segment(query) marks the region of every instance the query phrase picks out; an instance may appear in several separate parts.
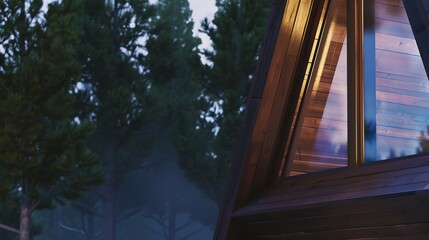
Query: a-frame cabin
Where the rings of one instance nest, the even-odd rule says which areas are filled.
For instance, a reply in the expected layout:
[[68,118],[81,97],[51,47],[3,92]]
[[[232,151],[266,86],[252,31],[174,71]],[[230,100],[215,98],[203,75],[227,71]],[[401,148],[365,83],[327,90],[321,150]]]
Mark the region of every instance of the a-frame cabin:
[[396,239],[429,239],[429,154],[429,126],[429,0],[274,0],[254,84],[249,97],[243,132],[232,167],[230,180],[216,230],[215,239]]

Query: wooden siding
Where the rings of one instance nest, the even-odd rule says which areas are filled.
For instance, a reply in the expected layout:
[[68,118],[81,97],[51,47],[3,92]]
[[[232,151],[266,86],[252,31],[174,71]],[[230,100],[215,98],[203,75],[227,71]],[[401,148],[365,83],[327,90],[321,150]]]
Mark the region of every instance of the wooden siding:
[[422,236],[429,233],[429,156],[414,156],[405,158],[376,163],[350,170],[344,169],[331,173],[310,174],[284,179],[277,185],[244,207],[234,212],[233,216],[243,224],[243,233],[239,239],[343,239],[389,237],[405,237]]

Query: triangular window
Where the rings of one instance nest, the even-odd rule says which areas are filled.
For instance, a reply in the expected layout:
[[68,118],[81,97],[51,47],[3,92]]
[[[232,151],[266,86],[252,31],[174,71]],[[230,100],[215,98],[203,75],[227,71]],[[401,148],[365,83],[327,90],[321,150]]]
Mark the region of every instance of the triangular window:
[[324,29],[321,33],[317,52],[310,62],[314,61],[308,84],[304,84],[300,100],[295,115],[291,133],[285,150],[283,176],[291,176],[352,165],[347,151],[351,144],[348,140],[348,132],[347,113],[352,107],[347,105],[347,95],[348,71],[356,71],[356,66],[347,65],[347,59],[351,57],[349,48],[362,48],[362,78],[355,81],[363,81],[362,99],[365,99],[363,112],[357,115],[365,123],[361,130],[364,140],[361,147],[366,151],[359,163],[381,160],[429,151],[424,146],[429,145],[425,143],[429,122],[429,82],[418,46],[415,39],[407,13],[413,12],[412,6],[406,6],[400,1],[379,0],[375,1],[364,1],[366,5],[362,15],[365,22],[361,46],[347,44],[347,10],[346,1],[332,0],[327,13]]

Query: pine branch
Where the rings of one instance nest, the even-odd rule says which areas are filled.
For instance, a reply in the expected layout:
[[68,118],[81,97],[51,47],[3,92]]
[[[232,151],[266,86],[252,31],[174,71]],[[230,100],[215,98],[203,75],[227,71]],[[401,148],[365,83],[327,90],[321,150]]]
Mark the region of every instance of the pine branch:
[[5,225],[0,223],[0,229],[2,229],[15,233],[20,234],[20,231],[18,229]]
[[61,220],[59,223],[59,225],[60,227],[65,230],[77,233],[85,237],[86,237],[86,233],[83,230],[76,228],[65,225]]
[[63,185],[61,184],[64,182],[60,181],[58,182],[48,190],[44,196],[42,196],[36,201],[35,202],[30,208],[30,213],[32,213],[41,203],[47,199],[51,198],[51,197],[55,196],[55,192],[58,187],[60,190]]

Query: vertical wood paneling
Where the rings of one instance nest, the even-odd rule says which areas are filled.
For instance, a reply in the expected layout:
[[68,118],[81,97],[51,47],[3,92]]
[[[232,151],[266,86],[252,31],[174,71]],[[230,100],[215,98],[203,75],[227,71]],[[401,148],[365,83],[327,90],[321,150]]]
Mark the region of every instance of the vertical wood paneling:
[[[307,50],[303,50],[303,48],[309,48],[313,47],[308,43],[313,43],[314,39],[305,39],[307,34],[316,29],[307,28],[312,15],[319,5],[312,1],[301,1],[296,13],[297,17],[292,30],[292,37],[286,52],[286,57],[283,66],[278,86],[276,89],[266,89],[271,91],[263,94],[262,102],[265,96],[274,94],[275,98],[270,107],[272,109],[270,114],[263,146],[258,162],[257,169],[252,180],[251,190],[249,197],[255,196],[266,187],[267,182],[267,178],[273,178],[277,177],[279,169],[275,172],[270,171],[276,163],[280,167],[281,156],[275,156],[275,152],[279,139],[279,134],[285,133],[279,133],[282,124],[285,105],[293,105],[292,103],[288,103],[287,99],[298,97],[297,93],[292,90],[292,84],[296,84],[303,81],[305,68],[309,60],[308,56],[304,56]],[[304,46],[305,43],[309,45]]]
[[[273,58],[270,67],[261,101],[261,105],[257,115],[257,121],[254,127],[253,134],[251,138],[251,142],[259,142],[264,143],[265,147],[269,141],[272,145],[273,131],[270,127],[269,122],[271,117],[277,89],[283,88],[285,84],[289,84],[289,82],[279,80],[283,79],[281,75],[285,63],[289,63],[291,62],[286,53],[291,44],[291,37],[296,29],[294,27],[299,9],[300,5],[300,1],[288,1],[286,8]],[[262,157],[264,159],[263,152],[252,152],[256,157],[248,155],[247,159],[248,163],[247,163],[240,187],[240,191],[236,201],[236,207],[242,206],[248,200],[254,181],[255,175],[262,170],[258,168]]]
[[[261,59],[258,65],[258,71],[255,75],[255,82],[252,87],[253,92],[250,96],[246,112],[246,122],[243,134],[241,137],[231,170],[232,174],[228,183],[223,205],[220,211],[214,239],[238,239],[241,226],[236,220],[231,219],[231,215],[236,206],[238,193],[241,184],[243,183],[242,176],[248,176],[251,171],[246,171],[247,160],[247,156],[249,156],[250,142],[251,137],[254,132],[253,128],[255,124],[260,102],[260,97],[266,84],[272,84],[267,82],[264,73],[272,61],[271,59],[274,58],[281,62],[284,57],[281,53],[274,54],[274,49],[280,48],[274,45],[282,46],[277,42],[277,36],[284,37],[286,33],[286,40],[288,32],[283,31],[282,34],[278,34],[281,28],[284,10],[286,4],[286,0],[274,0],[268,21],[268,31],[266,31],[265,40],[262,50]],[[258,156],[257,148],[253,151],[252,156]],[[260,140],[263,141],[264,136],[262,133]],[[256,141],[252,143],[255,145],[258,141]]]
[[299,5],[299,1],[288,1],[284,16],[280,27],[280,31],[272,59],[264,88],[261,105],[257,117],[257,123],[254,128],[254,132],[252,137],[252,141],[263,142],[268,124],[268,119],[271,113],[276,90],[280,81],[280,76],[285,63],[286,53],[290,43],[294,23],[296,18]]

